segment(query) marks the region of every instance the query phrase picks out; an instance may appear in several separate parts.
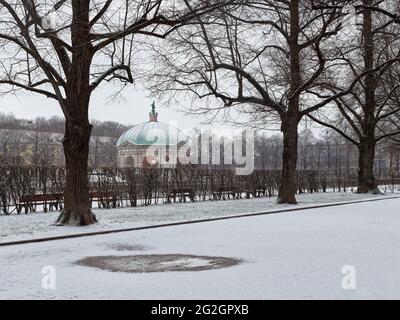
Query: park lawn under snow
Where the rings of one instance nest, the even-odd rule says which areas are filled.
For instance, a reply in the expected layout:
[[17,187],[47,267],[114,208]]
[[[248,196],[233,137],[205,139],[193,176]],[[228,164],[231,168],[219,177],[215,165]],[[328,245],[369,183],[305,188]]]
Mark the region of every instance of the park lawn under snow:
[[[28,214],[0,216],[0,243],[3,242],[73,234],[127,228],[140,227],[175,222],[188,221],[250,213],[263,212],[291,207],[291,205],[277,205],[275,196],[270,198],[259,198],[235,200],[178,203],[136,207],[137,208],[128,207],[112,209],[93,209],[100,223],[84,227],[54,226],[52,224],[58,216],[58,212],[40,212]],[[327,193],[301,194],[297,196],[299,207],[306,207],[321,204],[387,197],[393,197],[393,192],[385,195],[362,195],[351,193],[339,193],[329,192]]]
[[[353,204],[344,206],[305,210],[283,214],[256,216],[104,235],[6,247],[0,247],[0,299],[233,299],[316,299],[320,298],[335,299],[369,299],[398,298],[400,294],[400,216],[399,211],[400,199],[388,199],[383,201]],[[125,257],[139,255],[156,255],[160,254],[178,254],[214,256],[241,259],[241,264],[217,270],[173,272],[134,273],[114,272],[75,264],[79,260],[87,257],[106,256]],[[42,289],[42,268],[48,265],[55,266],[55,290]],[[356,273],[355,291],[342,289],[343,269],[345,265],[353,267]]]

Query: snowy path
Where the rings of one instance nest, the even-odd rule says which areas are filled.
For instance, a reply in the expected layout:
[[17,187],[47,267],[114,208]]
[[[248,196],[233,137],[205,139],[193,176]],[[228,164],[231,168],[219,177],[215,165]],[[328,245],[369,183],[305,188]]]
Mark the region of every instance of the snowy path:
[[[276,198],[264,198],[222,201],[213,202],[179,203],[165,205],[161,204],[147,207],[108,209],[94,209],[100,223],[86,227],[58,227],[50,225],[57,218],[58,212],[39,213],[5,216],[0,216],[0,243],[4,242],[56,236],[82,233],[86,233],[125,228],[133,228],[161,224],[231,216],[240,214],[270,211],[294,206],[276,205]],[[299,207],[304,207],[321,204],[388,197],[398,196],[399,193],[388,193],[384,196],[364,195],[355,194],[350,193],[330,193],[304,194],[298,195]]]
[[[37,298],[46,299],[57,298],[80,299],[90,298],[99,299],[113,298],[130,299],[217,299],[318,298],[398,298],[400,294],[400,227],[399,199],[382,201],[272,215],[211,222],[109,235],[0,248],[0,298]],[[192,272],[126,273],[108,271],[76,265],[77,260],[90,256],[126,256],[138,254],[181,254],[231,257],[245,260],[242,264],[224,269]],[[42,277],[41,270],[44,265],[54,265],[56,272],[56,290],[43,290],[41,286]],[[343,290],[341,286],[342,275],[341,271],[344,265],[355,266],[357,290]]]

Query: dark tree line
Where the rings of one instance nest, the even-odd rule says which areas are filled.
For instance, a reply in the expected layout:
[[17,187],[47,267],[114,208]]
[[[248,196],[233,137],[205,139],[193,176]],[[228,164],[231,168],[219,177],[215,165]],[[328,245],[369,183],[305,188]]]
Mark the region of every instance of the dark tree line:
[[[281,182],[281,172],[277,170],[267,170],[257,169],[252,174],[240,176],[235,174],[234,170],[222,167],[214,168],[199,166],[182,166],[175,169],[150,168],[144,169],[126,168],[122,169],[108,168],[90,170],[88,176],[92,205],[101,208],[114,208],[126,206],[136,207],[162,203],[198,201],[214,201],[270,197],[278,193]],[[36,211],[38,198],[45,212],[49,210],[59,210],[63,208],[64,202],[63,196],[66,186],[66,169],[53,167],[46,168],[24,167],[13,166],[11,167],[0,167],[0,210],[2,214],[15,214],[28,213]],[[356,172],[332,171],[322,170],[299,170],[296,175],[296,193],[333,192],[352,192],[356,181]],[[378,179],[378,182],[393,191],[400,182],[400,178],[387,176]],[[45,195],[50,196],[43,204],[43,198],[36,195]]]

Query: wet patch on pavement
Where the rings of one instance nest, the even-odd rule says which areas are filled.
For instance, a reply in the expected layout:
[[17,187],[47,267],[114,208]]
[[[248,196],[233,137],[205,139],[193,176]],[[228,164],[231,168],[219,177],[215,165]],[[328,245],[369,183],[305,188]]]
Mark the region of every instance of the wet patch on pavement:
[[95,268],[113,272],[140,273],[162,272],[193,271],[199,271],[219,269],[235,266],[243,262],[243,260],[235,258],[221,257],[174,254],[150,254],[148,255],[111,256],[96,256],[83,258],[75,263],[78,265]]

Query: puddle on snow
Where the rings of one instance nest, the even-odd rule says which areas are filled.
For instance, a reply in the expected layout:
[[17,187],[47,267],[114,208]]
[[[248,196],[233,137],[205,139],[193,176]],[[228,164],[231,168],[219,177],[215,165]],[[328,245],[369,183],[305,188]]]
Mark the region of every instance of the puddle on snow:
[[225,268],[237,265],[244,262],[240,259],[224,257],[201,256],[177,254],[151,254],[149,255],[112,256],[96,256],[83,258],[75,263],[79,265],[96,268],[113,272],[141,273],[160,272],[193,271],[200,271]]

